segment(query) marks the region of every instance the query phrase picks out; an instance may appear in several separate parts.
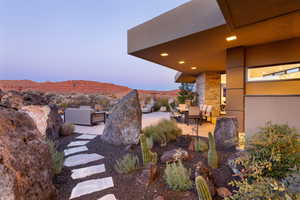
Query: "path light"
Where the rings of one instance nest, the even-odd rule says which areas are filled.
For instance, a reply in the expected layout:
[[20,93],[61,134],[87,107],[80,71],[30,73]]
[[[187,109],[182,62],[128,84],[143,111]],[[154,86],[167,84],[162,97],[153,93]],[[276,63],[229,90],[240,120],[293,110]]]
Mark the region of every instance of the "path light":
[[182,64],[186,63],[184,62],[186,61],[180,61],[177,63]]
[[165,57],[169,55],[169,54],[165,52],[160,54],[162,57]]
[[225,39],[229,42],[237,39],[237,36],[235,35],[233,35],[228,37]]

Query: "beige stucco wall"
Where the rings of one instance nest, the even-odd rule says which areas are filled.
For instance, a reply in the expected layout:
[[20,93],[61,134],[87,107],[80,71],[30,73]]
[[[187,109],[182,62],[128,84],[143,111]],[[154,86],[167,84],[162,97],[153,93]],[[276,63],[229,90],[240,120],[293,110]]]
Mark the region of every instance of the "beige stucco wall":
[[251,135],[257,131],[259,127],[264,126],[266,122],[271,121],[274,123],[280,123],[278,124],[288,123],[292,127],[296,127],[300,132],[300,95],[298,96],[247,96],[245,99],[245,128],[247,135]]

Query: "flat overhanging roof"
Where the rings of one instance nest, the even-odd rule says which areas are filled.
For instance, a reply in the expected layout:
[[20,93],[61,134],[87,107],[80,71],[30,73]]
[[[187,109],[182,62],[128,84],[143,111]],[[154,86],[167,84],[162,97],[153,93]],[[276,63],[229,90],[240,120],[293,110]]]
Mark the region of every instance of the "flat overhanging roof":
[[197,77],[192,75],[181,73],[183,72],[177,72],[177,74],[175,76],[175,82],[178,83],[195,83],[195,82],[197,78]]
[[[224,71],[226,63],[226,49],[238,46],[249,46],[292,38],[300,37],[300,1],[272,0],[267,1],[255,0],[243,0],[242,4],[240,0],[218,0],[219,4],[214,0],[194,0],[134,28],[128,31],[128,53],[135,56],[148,60],[190,75],[194,75],[204,71]],[[227,36],[236,35],[238,39],[230,42],[226,41]],[[169,56],[161,56],[160,53],[167,53]],[[179,61],[184,61],[184,64],[179,64]]]

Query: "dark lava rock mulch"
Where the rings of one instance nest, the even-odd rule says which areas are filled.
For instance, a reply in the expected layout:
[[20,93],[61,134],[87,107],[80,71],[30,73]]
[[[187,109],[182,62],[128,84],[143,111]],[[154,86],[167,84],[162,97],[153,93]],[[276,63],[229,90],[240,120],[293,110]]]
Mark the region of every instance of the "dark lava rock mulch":
[[[138,183],[136,180],[137,176],[142,172],[142,168],[136,171],[126,175],[119,175],[114,169],[115,162],[126,154],[131,153],[137,155],[140,159],[140,164],[142,164],[142,157],[140,148],[137,144],[131,148],[126,148],[126,146],[114,146],[106,143],[101,140],[100,136],[91,141],[87,146],[89,150],[88,153],[95,153],[105,156],[103,160],[87,164],[79,167],[85,167],[104,163],[106,168],[106,172],[102,174],[78,180],[72,180],[70,176],[71,174],[71,169],[65,167],[62,173],[54,179],[56,186],[59,191],[59,200],[65,200],[69,199],[73,187],[79,182],[95,178],[99,178],[112,176],[115,187],[103,191],[77,198],[79,200],[95,200],[107,194],[114,194],[118,200],[153,200],[154,197],[160,195],[164,196],[165,200],[198,200],[197,193],[195,187],[190,191],[186,192],[178,192],[170,190],[167,186],[163,177],[165,166],[165,164],[160,163],[158,164],[159,178],[147,187]],[[155,145],[152,151],[158,152],[158,159],[163,153],[163,152],[177,148],[187,149],[192,137],[188,136],[181,136],[175,141],[169,143],[166,147],[162,147]],[[192,170],[192,180],[194,180],[195,165],[200,161],[207,163],[207,153],[189,152],[191,156],[189,160],[183,162],[186,167]],[[219,155],[221,166],[220,170],[223,170],[227,172],[226,166],[223,165],[227,159],[233,152],[219,152]],[[73,141],[78,134],[63,138],[59,142],[59,150],[63,150],[69,142]],[[227,183],[233,179],[220,179],[218,185],[227,185],[230,190],[234,189],[229,187]],[[213,198],[216,200],[222,198]]]

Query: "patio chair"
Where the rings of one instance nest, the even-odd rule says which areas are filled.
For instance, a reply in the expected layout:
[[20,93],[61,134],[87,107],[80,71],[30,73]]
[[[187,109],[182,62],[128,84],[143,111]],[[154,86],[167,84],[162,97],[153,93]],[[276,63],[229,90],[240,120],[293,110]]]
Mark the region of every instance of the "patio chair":
[[199,107],[197,106],[191,106],[190,108],[189,106],[189,111],[187,115],[186,114],[187,119],[186,120],[188,127],[190,123],[190,120],[194,120],[196,124],[196,133],[198,137],[199,124],[200,126],[202,123],[202,112],[201,112]]
[[170,114],[170,118],[173,119],[177,120],[178,122],[183,117],[181,113],[180,113],[175,109],[171,106],[169,104]]
[[197,124],[201,123],[202,115],[199,107],[197,106],[190,106],[188,112],[189,113],[185,116],[187,117],[186,121],[189,126],[190,120],[194,120]]

